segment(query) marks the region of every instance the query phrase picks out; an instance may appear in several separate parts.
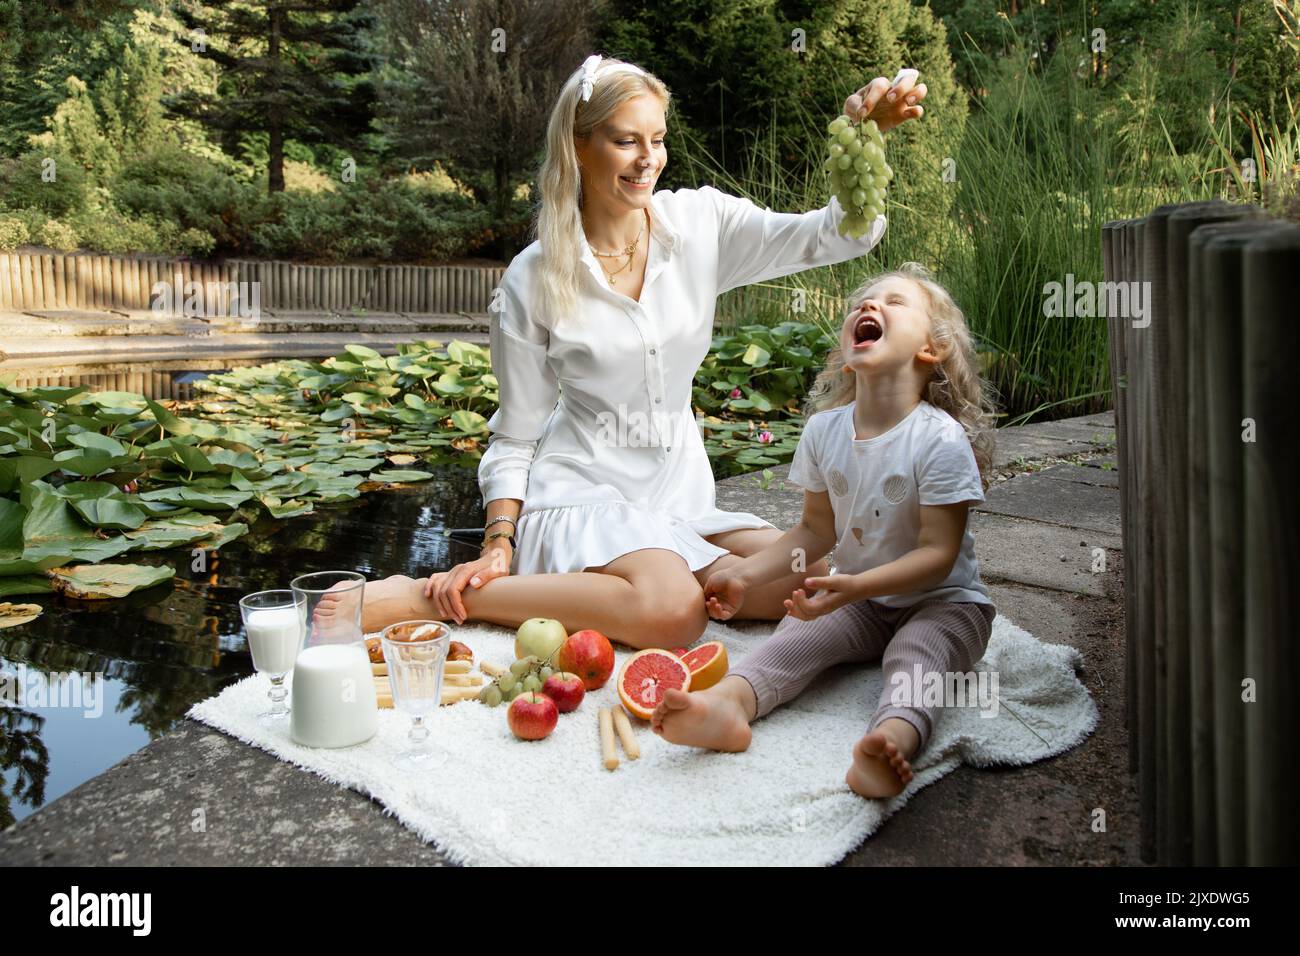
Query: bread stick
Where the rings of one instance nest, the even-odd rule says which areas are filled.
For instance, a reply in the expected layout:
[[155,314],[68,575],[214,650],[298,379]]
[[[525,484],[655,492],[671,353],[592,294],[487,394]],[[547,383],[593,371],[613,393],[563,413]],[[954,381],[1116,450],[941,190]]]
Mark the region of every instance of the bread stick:
[[482,686],[483,682],[483,675],[449,673],[451,674],[445,674],[443,680],[444,686]]
[[[480,688],[469,686],[471,687],[444,687],[440,697],[440,705],[454,704],[466,700],[475,699],[478,695]],[[378,705],[381,709],[394,709],[394,699],[390,688],[386,685],[376,684],[376,698]]]
[[623,749],[629,760],[637,760],[641,754],[629,719],[622,706],[613,708],[613,723],[622,744]]
[[602,753],[604,766],[608,770],[616,769],[619,764],[619,759],[615,750],[613,723],[613,718],[609,708],[601,708],[598,717]]
[[[443,667],[444,675],[469,675],[472,669],[472,663],[468,661],[446,661]],[[375,663],[371,662],[372,675],[379,677],[386,677],[390,671],[387,663]]]
[[501,666],[487,661],[479,661],[479,669],[485,674],[491,677],[498,677],[505,673],[507,668]]
[[480,692],[480,688],[472,686],[465,687],[444,687],[442,691],[441,703],[445,704],[458,702],[462,700],[476,699]]

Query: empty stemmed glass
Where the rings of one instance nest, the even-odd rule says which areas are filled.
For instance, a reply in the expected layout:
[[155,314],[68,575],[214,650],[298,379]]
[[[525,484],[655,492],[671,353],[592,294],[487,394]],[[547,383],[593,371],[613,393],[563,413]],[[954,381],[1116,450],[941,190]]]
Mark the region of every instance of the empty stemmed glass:
[[258,715],[258,722],[265,727],[279,725],[291,713],[285,701],[288,693],[283,681],[293,666],[303,641],[305,616],[305,597],[290,590],[268,590],[244,596],[239,603],[255,671],[268,674],[272,683],[268,693],[271,708]]
[[430,745],[430,734],[425,718],[440,706],[444,666],[450,644],[450,629],[441,621],[414,620],[395,623],[385,628],[381,638],[395,708],[411,715],[412,725],[407,737],[407,748],[394,758],[393,763],[403,770],[418,771],[437,765],[436,755]]

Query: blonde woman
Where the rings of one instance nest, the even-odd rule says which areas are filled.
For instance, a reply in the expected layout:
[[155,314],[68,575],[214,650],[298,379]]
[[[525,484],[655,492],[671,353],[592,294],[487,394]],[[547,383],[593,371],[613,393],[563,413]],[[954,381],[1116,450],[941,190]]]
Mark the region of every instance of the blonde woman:
[[[501,398],[478,474],[487,513],[482,556],[421,580],[398,576],[367,585],[364,616],[367,631],[400,619],[476,620],[514,627],[533,617],[557,618],[569,632],[591,627],[633,648],[685,646],[699,637],[707,623],[702,583],[711,575],[781,539],[782,531],[756,515],[717,510],[714,481],[692,407],[692,381],[710,346],[716,297],[726,290],[861,256],[879,241],[887,225],[882,215],[859,240],[837,233],[844,211],[837,202],[803,214],[779,214],[711,188],[654,191],[668,159],[664,144],[670,92],[658,78],[635,65],[593,54],[565,83],[552,110],[541,171],[537,237],[506,269],[492,309],[489,344]],[[892,84],[881,76],[846,99],[846,114],[874,118],[883,130],[920,115],[926,87],[907,69]],[[789,572],[750,592],[740,617],[779,619],[802,574]],[[824,574],[828,567],[820,561],[808,573]]]
[[967,520],[970,504],[981,501],[992,456],[992,407],[978,373],[968,324],[949,294],[915,263],[868,280],[851,295],[837,348],[813,388],[810,405],[817,410],[806,422],[790,471],[790,480],[806,488],[802,522],[763,551],[713,572],[703,586],[711,616],[732,619],[768,581],[785,578],[792,549],[817,559],[835,549],[836,575],[810,574],[805,583],[814,596],[797,587],[784,605],[789,611],[771,637],[712,687],[697,693],[668,692],[652,717],[652,729],[672,742],[727,751],[746,750],[751,740],[750,723],[800,694],[817,674],[836,664],[882,662],[884,688],[865,735],[855,744],[845,782],[858,794],[872,799],[896,795],[912,780],[911,759],[929,740],[936,707],[928,692],[934,677],[970,673],[987,646],[996,610],[981,579]]

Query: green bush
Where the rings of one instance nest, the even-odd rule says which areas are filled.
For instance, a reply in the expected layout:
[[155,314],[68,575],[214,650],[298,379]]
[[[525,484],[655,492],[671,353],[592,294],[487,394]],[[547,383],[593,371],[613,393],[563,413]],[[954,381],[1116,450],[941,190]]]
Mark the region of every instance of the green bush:
[[373,188],[356,183],[334,192],[307,193],[285,192],[272,198],[273,217],[254,228],[251,242],[257,255],[273,258],[302,258],[331,261],[372,258],[399,260],[442,260],[468,254],[491,237],[489,210],[458,194],[429,194],[398,182],[386,181]]
[[213,251],[216,242],[209,233],[193,228],[182,228],[174,222],[160,221],[148,216],[132,217],[112,208],[85,213],[72,220],[84,248],[110,254],[145,253],[176,255],[206,256]]
[[90,196],[91,183],[85,171],[66,155],[54,151],[32,150],[17,157],[0,160],[0,205],[12,210],[33,209],[53,218],[61,218],[84,209]]
[[212,247],[228,254],[250,253],[251,234],[270,212],[270,202],[255,185],[237,180],[216,164],[173,145],[162,145],[126,163],[113,182],[112,193],[124,211],[162,223],[172,223],[180,230],[195,230],[211,237]]
[[63,252],[75,251],[79,245],[79,237],[75,228],[56,219],[48,219],[36,235],[37,241],[41,244]]
[[18,217],[0,215],[0,252],[7,252],[13,250],[29,241],[29,233],[25,222]]
[[256,183],[240,181],[215,164],[173,146],[161,146],[125,164],[111,190],[122,209],[137,218],[175,226],[179,233],[170,240],[184,243],[188,252],[331,261],[373,258],[396,260],[438,261],[470,254],[493,238],[490,212],[468,197],[454,192],[438,193],[400,181],[386,180],[372,186],[366,174],[336,190],[292,191],[267,196]]

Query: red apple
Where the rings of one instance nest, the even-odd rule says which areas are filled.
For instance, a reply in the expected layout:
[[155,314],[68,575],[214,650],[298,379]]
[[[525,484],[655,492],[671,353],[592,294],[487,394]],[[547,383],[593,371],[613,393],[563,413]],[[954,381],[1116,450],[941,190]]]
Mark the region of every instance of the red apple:
[[555,655],[560,670],[577,674],[582,680],[587,691],[598,689],[608,681],[615,667],[615,658],[612,646],[608,639],[597,630],[583,629],[571,634]]
[[549,735],[554,729],[558,720],[558,710],[555,701],[541,693],[524,693],[516,697],[511,703],[507,713],[507,718],[510,729],[518,738],[526,740],[540,740]]
[[541,692],[555,701],[559,713],[567,713],[577,709],[585,695],[585,685],[581,678],[576,674],[568,672],[555,672],[544,683]]

